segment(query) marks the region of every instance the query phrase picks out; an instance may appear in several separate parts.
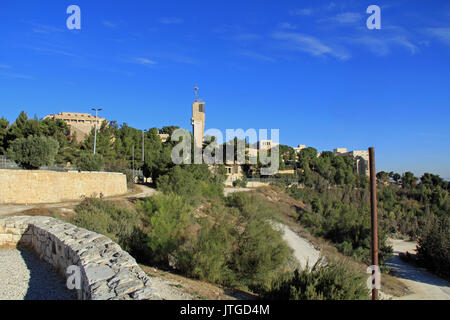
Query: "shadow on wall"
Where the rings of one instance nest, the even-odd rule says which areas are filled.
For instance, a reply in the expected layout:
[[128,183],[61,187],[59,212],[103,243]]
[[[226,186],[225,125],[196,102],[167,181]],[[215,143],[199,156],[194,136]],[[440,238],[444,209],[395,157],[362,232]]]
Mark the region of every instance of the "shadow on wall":
[[27,292],[23,300],[77,300],[76,290],[72,291],[67,288],[65,281],[50,265],[43,261],[32,251],[28,249],[19,249],[22,257],[29,272],[29,279]]

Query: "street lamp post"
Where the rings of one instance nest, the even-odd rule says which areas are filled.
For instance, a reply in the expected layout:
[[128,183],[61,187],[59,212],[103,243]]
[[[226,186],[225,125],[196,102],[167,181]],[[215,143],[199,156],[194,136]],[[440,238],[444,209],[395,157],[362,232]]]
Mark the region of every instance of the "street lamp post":
[[142,165],[144,165],[145,161],[144,150],[145,152],[145,144],[144,133],[146,132],[145,128],[142,132]]
[[133,171],[132,175],[133,185],[135,182],[135,170],[134,157],[134,153],[135,147],[133,144],[132,151],[132,173]]
[[94,156],[96,153],[96,145],[97,129],[97,121],[98,111],[100,111],[103,109],[101,108],[92,108],[92,110],[96,112],[95,119],[95,127],[94,144]]

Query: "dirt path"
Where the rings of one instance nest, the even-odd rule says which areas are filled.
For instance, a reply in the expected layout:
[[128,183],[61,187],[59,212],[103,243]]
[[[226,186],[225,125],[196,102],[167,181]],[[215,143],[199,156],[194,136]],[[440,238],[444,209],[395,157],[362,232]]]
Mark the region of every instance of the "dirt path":
[[276,229],[281,229],[283,232],[283,238],[290,248],[292,248],[294,256],[299,263],[302,269],[305,269],[307,265],[311,267],[316,263],[320,256],[320,252],[307,240],[301,237],[287,226],[278,222],[276,225]]
[[[7,215],[15,214],[34,209],[69,208],[73,207],[80,203],[80,201],[71,201],[67,202],[56,203],[46,204],[34,204],[24,205],[22,204],[18,205],[10,204],[4,205],[0,205],[0,216]],[[154,189],[145,185],[136,185],[136,191],[125,195],[106,198],[104,200],[113,200],[126,199],[130,200],[148,197],[150,197],[159,192]]]
[[396,299],[403,300],[450,300],[450,283],[432,274],[421,268],[414,266],[403,261],[399,257],[399,253],[408,251],[412,254],[416,253],[416,242],[400,240],[389,240],[394,249],[394,258],[386,264],[394,270],[396,276],[400,281],[404,282],[413,293]]

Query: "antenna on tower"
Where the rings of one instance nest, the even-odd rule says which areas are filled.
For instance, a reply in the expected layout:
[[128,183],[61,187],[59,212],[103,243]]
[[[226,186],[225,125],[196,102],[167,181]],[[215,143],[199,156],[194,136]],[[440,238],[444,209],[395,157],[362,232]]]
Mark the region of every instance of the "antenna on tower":
[[198,91],[199,89],[196,85],[194,89],[195,91],[195,102],[199,101],[198,100]]

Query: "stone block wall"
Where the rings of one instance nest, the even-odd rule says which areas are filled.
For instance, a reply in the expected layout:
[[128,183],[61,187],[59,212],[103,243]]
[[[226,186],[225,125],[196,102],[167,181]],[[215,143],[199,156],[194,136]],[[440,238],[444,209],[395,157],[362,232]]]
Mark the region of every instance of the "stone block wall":
[[84,196],[88,197],[101,194],[105,197],[120,195],[127,193],[127,185],[126,176],[120,173],[104,172],[60,172],[40,170],[14,170],[0,169],[0,204],[24,204],[47,203],[54,203],[75,200],[79,200]]
[[27,247],[34,251],[42,260],[49,264],[66,279],[70,274],[66,274],[67,268],[72,265],[78,266],[81,273],[81,288],[77,291],[78,299],[87,300],[139,300],[160,299],[158,294],[151,285],[150,279],[138,265],[135,260],[116,243],[105,236],[50,217],[34,216],[15,216],[0,218],[0,247]]

